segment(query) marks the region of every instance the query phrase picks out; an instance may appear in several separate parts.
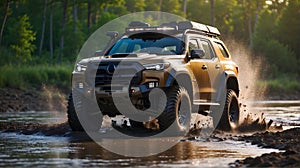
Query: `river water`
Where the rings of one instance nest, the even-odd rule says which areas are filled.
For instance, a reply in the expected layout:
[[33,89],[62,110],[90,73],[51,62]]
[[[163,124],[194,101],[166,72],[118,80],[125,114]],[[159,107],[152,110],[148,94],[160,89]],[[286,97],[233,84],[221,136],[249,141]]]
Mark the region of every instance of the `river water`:
[[[128,157],[115,154],[101,147],[94,142],[86,138],[80,138],[80,136],[69,132],[63,135],[57,136],[46,136],[40,133],[30,135],[26,135],[16,132],[6,133],[0,131],[0,166],[8,167],[24,166],[33,167],[92,167],[152,167],[228,167],[228,164],[233,162],[238,159],[243,159],[250,156],[258,156],[264,153],[279,152],[278,150],[270,149],[263,149],[242,141],[237,141],[232,138],[228,138],[221,140],[217,138],[205,137],[201,137],[194,139],[181,141],[167,151],[152,156],[144,157]],[[300,101],[263,101],[259,102],[248,102],[247,110],[253,112],[263,112],[267,121],[272,119],[277,124],[281,124],[286,129],[300,125]],[[40,123],[60,123],[66,121],[66,115],[62,112],[49,112],[27,112],[5,113],[0,113],[0,122],[17,122]]]

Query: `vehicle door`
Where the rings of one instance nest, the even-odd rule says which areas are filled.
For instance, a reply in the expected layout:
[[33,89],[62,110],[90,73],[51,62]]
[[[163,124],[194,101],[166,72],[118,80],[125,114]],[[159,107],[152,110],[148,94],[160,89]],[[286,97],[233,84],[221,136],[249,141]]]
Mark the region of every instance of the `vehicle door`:
[[191,71],[192,70],[198,85],[198,89],[197,93],[199,97],[200,94],[200,100],[195,100],[201,103],[210,102],[216,96],[218,87],[218,83],[220,82],[220,77],[221,77],[219,73],[220,67],[219,61],[212,49],[210,42],[208,40],[202,39],[199,37],[190,37],[189,42],[189,55],[193,49],[199,49],[204,50],[205,54],[204,57],[191,59],[189,64],[190,66]]

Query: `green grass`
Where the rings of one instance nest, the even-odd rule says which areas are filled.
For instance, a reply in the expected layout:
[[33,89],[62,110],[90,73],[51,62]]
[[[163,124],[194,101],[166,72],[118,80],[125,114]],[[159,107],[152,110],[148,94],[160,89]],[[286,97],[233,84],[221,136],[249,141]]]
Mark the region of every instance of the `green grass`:
[[40,65],[32,66],[28,65],[24,66],[10,65],[5,65],[0,68],[0,87],[4,88],[7,87],[19,89],[23,89],[40,88],[44,85],[49,86],[53,86],[58,88],[65,89],[71,86],[71,74],[73,67],[72,65],[55,65],[51,66],[47,65]]
[[258,85],[261,86],[265,86],[269,92],[274,93],[281,92],[288,93],[286,94],[292,93],[296,91],[300,91],[300,84],[299,79],[293,77],[287,76],[282,76],[284,77],[279,77],[274,79],[262,80],[258,82]]

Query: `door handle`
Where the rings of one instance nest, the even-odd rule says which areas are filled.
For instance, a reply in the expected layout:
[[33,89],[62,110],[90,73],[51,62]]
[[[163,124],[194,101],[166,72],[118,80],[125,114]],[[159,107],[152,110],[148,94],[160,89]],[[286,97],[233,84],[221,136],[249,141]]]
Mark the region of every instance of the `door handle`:
[[220,69],[220,65],[218,63],[215,67],[216,69]]
[[205,70],[209,68],[205,65],[202,65],[202,69]]

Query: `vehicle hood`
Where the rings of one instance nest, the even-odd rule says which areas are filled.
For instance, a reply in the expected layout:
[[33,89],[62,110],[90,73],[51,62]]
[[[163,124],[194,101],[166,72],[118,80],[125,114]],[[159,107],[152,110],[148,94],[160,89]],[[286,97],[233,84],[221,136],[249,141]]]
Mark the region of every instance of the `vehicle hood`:
[[158,63],[167,62],[171,59],[179,59],[183,58],[183,55],[160,55],[144,53],[136,53],[134,54],[117,54],[110,56],[100,56],[83,59],[80,62],[79,60],[79,64],[92,64],[104,62],[138,62],[143,65],[145,64]]

